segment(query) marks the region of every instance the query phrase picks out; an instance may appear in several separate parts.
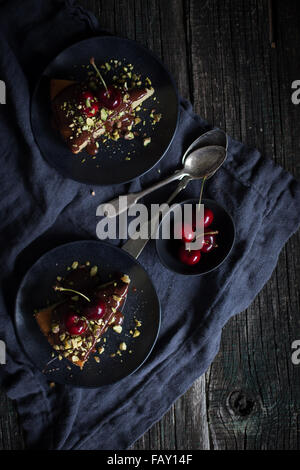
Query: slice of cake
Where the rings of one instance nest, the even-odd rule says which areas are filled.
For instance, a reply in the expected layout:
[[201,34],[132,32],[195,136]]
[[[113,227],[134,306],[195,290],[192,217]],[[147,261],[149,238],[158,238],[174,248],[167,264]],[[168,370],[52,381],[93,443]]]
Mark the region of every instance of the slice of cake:
[[[103,106],[94,93],[89,90],[85,84],[66,80],[57,80],[53,79],[50,84],[51,106],[55,125],[70,149],[72,153],[77,154],[85,149],[92,154],[96,154],[98,145],[95,145],[96,140],[103,136],[116,140],[121,137],[131,138],[132,133],[130,132],[135,122],[136,116],[135,110],[154,93],[154,88],[144,89],[135,88],[137,89],[118,91],[120,98],[116,103],[118,105],[113,109],[109,109]],[[117,90],[112,87],[109,90]]]
[[[124,303],[127,296],[130,280],[127,275],[122,275],[120,278],[99,287],[93,288],[92,294],[90,298],[81,294],[84,298],[83,300],[77,296],[68,298],[62,302],[37,312],[35,316],[41,330],[55,350],[59,355],[59,359],[66,358],[82,369],[91,354],[95,349],[96,344],[109,327],[113,327],[117,332],[121,332],[123,316],[120,311]],[[58,288],[58,290],[69,290],[62,288]]]

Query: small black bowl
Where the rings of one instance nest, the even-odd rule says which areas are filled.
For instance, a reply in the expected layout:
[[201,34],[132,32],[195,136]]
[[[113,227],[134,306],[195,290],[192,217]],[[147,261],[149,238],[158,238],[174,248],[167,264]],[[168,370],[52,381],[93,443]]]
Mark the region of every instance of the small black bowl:
[[181,206],[185,204],[192,204],[196,206],[200,200],[195,199],[191,199],[180,202],[172,211],[168,211],[164,216],[158,228],[156,243],[156,248],[160,261],[170,270],[183,275],[202,275],[210,272],[220,266],[229,254],[234,243],[235,237],[235,228],[234,223],[230,215],[226,212],[224,208],[212,200],[206,199],[201,200],[203,205],[213,211],[214,215],[214,219],[211,225],[206,229],[207,231],[218,230],[218,234],[216,240],[218,246],[208,253],[201,253],[201,258],[199,262],[192,266],[186,265],[179,260],[178,255],[179,246],[184,242],[180,240],[171,239],[167,240],[162,238],[162,225],[168,216],[170,219],[170,226],[172,231],[175,209],[181,210]]

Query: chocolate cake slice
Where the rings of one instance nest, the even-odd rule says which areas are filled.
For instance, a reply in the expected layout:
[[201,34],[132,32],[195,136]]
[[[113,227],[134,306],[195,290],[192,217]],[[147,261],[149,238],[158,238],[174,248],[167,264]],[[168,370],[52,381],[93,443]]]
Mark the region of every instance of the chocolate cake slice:
[[84,112],[86,104],[82,100],[82,96],[88,93],[87,88],[85,84],[66,80],[57,80],[53,79],[50,84],[51,106],[55,125],[70,149],[72,153],[77,154],[84,149],[94,155],[97,151],[98,146],[94,143],[100,136],[106,136],[115,140],[121,137],[128,137],[136,118],[135,110],[154,93],[154,88],[144,89],[137,88],[128,91],[124,90],[121,94],[122,98],[119,106],[115,109],[106,109],[98,104],[94,106],[95,115],[91,114],[93,110],[92,105],[87,99],[87,106],[91,106],[91,111],[88,115]]
[[47,337],[48,341],[59,354],[59,359],[66,358],[82,369],[91,354],[95,349],[96,344],[100,341],[101,337],[110,327],[114,328],[117,332],[121,332],[122,328],[123,315],[120,311],[124,303],[127,296],[130,280],[127,275],[123,275],[118,279],[114,280],[104,285],[94,288],[93,286],[92,295],[90,301],[74,297],[69,297],[60,303],[51,306],[36,313],[35,317],[43,334]]

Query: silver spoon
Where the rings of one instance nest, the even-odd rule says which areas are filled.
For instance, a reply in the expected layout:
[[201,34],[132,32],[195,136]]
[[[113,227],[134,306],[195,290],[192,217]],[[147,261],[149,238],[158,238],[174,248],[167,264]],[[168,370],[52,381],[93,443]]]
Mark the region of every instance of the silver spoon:
[[[214,145],[220,146],[224,148],[226,152],[225,160],[227,155],[228,141],[226,133],[220,129],[214,129],[203,134],[199,137],[191,144],[183,155],[182,162],[184,164],[186,157],[196,149]],[[121,247],[136,259],[137,259],[147,244],[151,237],[151,229],[158,221],[158,215],[156,214],[147,222],[149,237],[146,239],[142,239],[137,237],[131,238]],[[188,176],[184,176],[168,199],[166,204],[169,205],[182,190],[184,190],[193,177]],[[206,176],[206,179],[210,178],[215,172]],[[219,165],[221,166],[223,162]]]
[[[127,210],[136,203],[143,197],[173,181],[187,177],[189,180],[207,178],[216,172],[216,171],[222,164],[226,158],[226,150],[223,146],[215,145],[211,145],[205,147],[197,148],[189,153],[185,158],[183,164],[184,164],[183,168],[172,175],[146,189],[136,193],[129,194],[120,208],[119,205],[119,197],[114,199],[106,204],[104,208],[108,213],[108,217],[116,216]],[[112,206],[114,210],[110,211]]]
[[[209,146],[215,145],[224,147],[226,151],[226,155],[225,160],[227,157],[228,141],[227,134],[222,130],[217,128],[209,131],[203,134],[192,142],[183,155],[182,160],[183,165],[186,158],[190,153],[196,149]],[[174,191],[169,198],[167,203],[170,203],[180,192],[186,188],[189,183],[193,178],[189,176],[184,176],[180,181]],[[206,180],[210,178],[217,171],[218,167],[215,172],[210,174],[206,176]]]

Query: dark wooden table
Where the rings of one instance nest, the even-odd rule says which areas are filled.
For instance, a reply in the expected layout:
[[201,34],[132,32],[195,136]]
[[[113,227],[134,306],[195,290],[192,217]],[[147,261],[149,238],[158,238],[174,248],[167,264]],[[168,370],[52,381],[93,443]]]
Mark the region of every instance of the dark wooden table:
[[[291,85],[294,80],[300,80],[300,2],[296,0],[274,1],[274,16],[276,47],[272,48],[269,41],[268,1],[264,0],[82,0],[78,2],[93,11],[100,19],[103,28],[112,33],[134,39],[153,50],[164,62],[174,76],[181,94],[193,102],[195,110],[213,124],[226,130],[231,136],[257,148],[299,178],[300,132],[300,107],[291,103]],[[189,391],[175,403],[167,414],[134,445],[132,449],[300,449],[300,366],[291,364],[292,340],[300,339],[299,306],[299,283],[300,243],[298,234],[291,238],[279,256],[278,265],[270,280],[249,308],[229,322],[224,329],[220,351],[207,373],[196,381]],[[0,397],[0,449],[17,449],[25,447],[14,406],[2,393]]]

